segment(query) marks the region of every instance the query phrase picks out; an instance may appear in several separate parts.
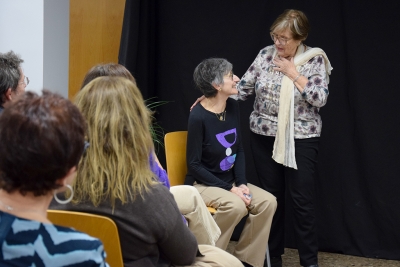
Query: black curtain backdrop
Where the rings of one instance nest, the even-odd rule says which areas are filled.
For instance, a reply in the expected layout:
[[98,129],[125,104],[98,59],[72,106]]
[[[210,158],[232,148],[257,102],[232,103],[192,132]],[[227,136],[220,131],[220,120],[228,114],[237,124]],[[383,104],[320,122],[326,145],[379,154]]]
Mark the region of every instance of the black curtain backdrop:
[[[190,106],[201,94],[194,86],[192,79],[193,70],[201,60],[211,57],[224,57],[234,64],[234,71],[239,77],[243,75],[255,58],[259,50],[272,43],[269,34],[269,27],[277,16],[288,8],[300,9],[305,12],[311,23],[311,32],[305,43],[310,46],[322,48],[327,54],[333,67],[329,88],[330,94],[327,105],[320,110],[323,122],[316,186],[317,194],[317,209],[320,250],[368,257],[400,260],[400,178],[400,124],[398,108],[400,75],[400,41],[398,35],[400,28],[398,18],[399,2],[357,1],[340,0],[322,1],[311,0],[305,1],[270,1],[264,0],[242,1],[217,1],[213,0],[187,1],[127,0],[126,5],[119,61],[133,73],[145,98],[157,96],[159,100],[172,101],[157,110],[157,119],[166,132],[181,130],[186,130]],[[254,98],[241,103],[241,122],[245,143],[247,171],[247,179],[254,184],[259,184],[248,141],[249,132],[248,121]],[[287,216],[286,247],[296,247],[292,232],[290,211]],[[165,162],[162,148],[158,153],[161,161]]]

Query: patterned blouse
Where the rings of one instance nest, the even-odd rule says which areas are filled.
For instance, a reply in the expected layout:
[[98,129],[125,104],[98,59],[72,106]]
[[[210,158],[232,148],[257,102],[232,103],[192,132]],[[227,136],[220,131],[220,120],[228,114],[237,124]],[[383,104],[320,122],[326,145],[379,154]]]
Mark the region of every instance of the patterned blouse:
[[0,253],[0,267],[14,266],[59,267],[110,267],[105,261],[105,254],[101,241],[86,234],[78,232],[73,229],[21,218],[15,216],[0,210],[0,242],[1,246]]
[[[283,74],[278,71],[274,71],[273,57],[276,48],[272,45],[261,50],[252,64],[242,78],[237,87],[239,93],[237,98],[240,100],[246,100],[248,96],[256,92],[254,105],[254,109],[250,116],[250,129],[255,133],[268,136],[276,136],[277,127],[280,91]],[[309,81],[305,87],[303,93],[300,93],[294,85],[294,139],[301,139],[315,137],[319,137],[321,133],[322,123],[319,113],[319,108],[326,104],[329,93],[327,84],[324,58],[320,55],[313,58],[299,68],[300,74],[308,78]],[[306,47],[307,51],[311,47]]]

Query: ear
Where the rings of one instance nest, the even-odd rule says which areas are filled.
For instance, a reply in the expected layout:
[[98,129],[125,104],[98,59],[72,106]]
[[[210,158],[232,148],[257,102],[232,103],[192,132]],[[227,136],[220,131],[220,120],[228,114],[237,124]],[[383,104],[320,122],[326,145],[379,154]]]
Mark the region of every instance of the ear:
[[72,184],[73,181],[75,177],[76,173],[76,166],[75,166],[71,168],[64,177],[57,180],[56,183],[57,184],[63,187],[64,186],[66,186],[68,184]]
[[6,102],[9,101],[13,100],[12,99],[12,88],[10,88],[12,87],[8,88],[4,95],[5,95],[5,98]]
[[218,91],[222,90],[219,88],[222,86],[218,85],[215,85],[217,84],[212,83],[213,87]]

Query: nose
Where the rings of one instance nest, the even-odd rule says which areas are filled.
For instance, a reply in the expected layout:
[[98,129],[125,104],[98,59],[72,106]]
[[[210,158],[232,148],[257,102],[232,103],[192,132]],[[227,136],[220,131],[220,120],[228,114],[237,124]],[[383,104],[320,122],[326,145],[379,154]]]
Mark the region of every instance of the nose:
[[240,81],[239,77],[235,75],[233,75],[233,81],[237,83]]

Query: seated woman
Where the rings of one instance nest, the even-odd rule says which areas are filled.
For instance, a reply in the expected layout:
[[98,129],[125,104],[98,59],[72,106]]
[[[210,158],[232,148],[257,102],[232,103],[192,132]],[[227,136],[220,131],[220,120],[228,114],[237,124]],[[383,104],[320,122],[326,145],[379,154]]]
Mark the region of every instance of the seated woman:
[[221,230],[221,236],[215,245],[221,248],[226,249],[234,229],[241,219],[249,213],[246,223],[233,254],[248,266],[263,266],[265,257],[271,223],[277,204],[275,197],[271,194],[247,182],[245,175],[245,165],[239,119],[239,108],[237,102],[228,96],[238,94],[231,64],[224,59],[212,58],[203,61],[196,68],[194,72],[194,81],[206,98],[193,108],[189,116],[187,146],[187,156],[188,172],[185,183],[193,184],[197,188],[206,204],[217,209],[214,218]]
[[0,118],[0,216],[0,266],[107,266],[102,244],[99,240],[69,228],[53,225],[47,218],[47,209],[56,191],[62,191],[70,187],[76,175],[76,168],[84,149],[85,122],[82,116],[77,108],[70,101],[50,92],[44,91],[42,97],[30,92],[26,93],[5,109]]
[[[219,228],[210,214],[199,193],[196,189],[190,186],[174,186],[170,188],[170,185],[167,174],[161,165],[154,151],[150,157],[150,167],[156,178],[166,186],[174,196],[176,202],[181,213],[184,217],[184,221],[187,222],[189,228],[195,236],[198,244],[215,245],[221,233]],[[136,81],[129,71],[123,65],[112,63],[108,63],[106,64],[98,64],[91,68],[86,74],[81,86],[81,89],[94,79],[98,77],[108,76],[117,77],[123,77],[128,79],[136,85]]]
[[[154,150],[152,139],[149,131],[150,113],[144,104],[140,91],[131,81],[120,77],[98,77],[88,84],[76,95],[76,104],[81,111],[87,122],[88,133],[87,138],[90,144],[78,167],[78,178],[74,186],[74,201],[76,205],[68,204],[66,208],[71,210],[82,211],[108,216],[116,222],[120,235],[123,258],[125,266],[161,266],[182,265],[219,266],[241,266],[240,261],[231,255],[215,247],[207,245],[198,245],[195,238],[183,221],[173,196],[165,186],[153,179],[154,175],[150,169],[149,158]],[[196,257],[198,249],[205,257]]]

